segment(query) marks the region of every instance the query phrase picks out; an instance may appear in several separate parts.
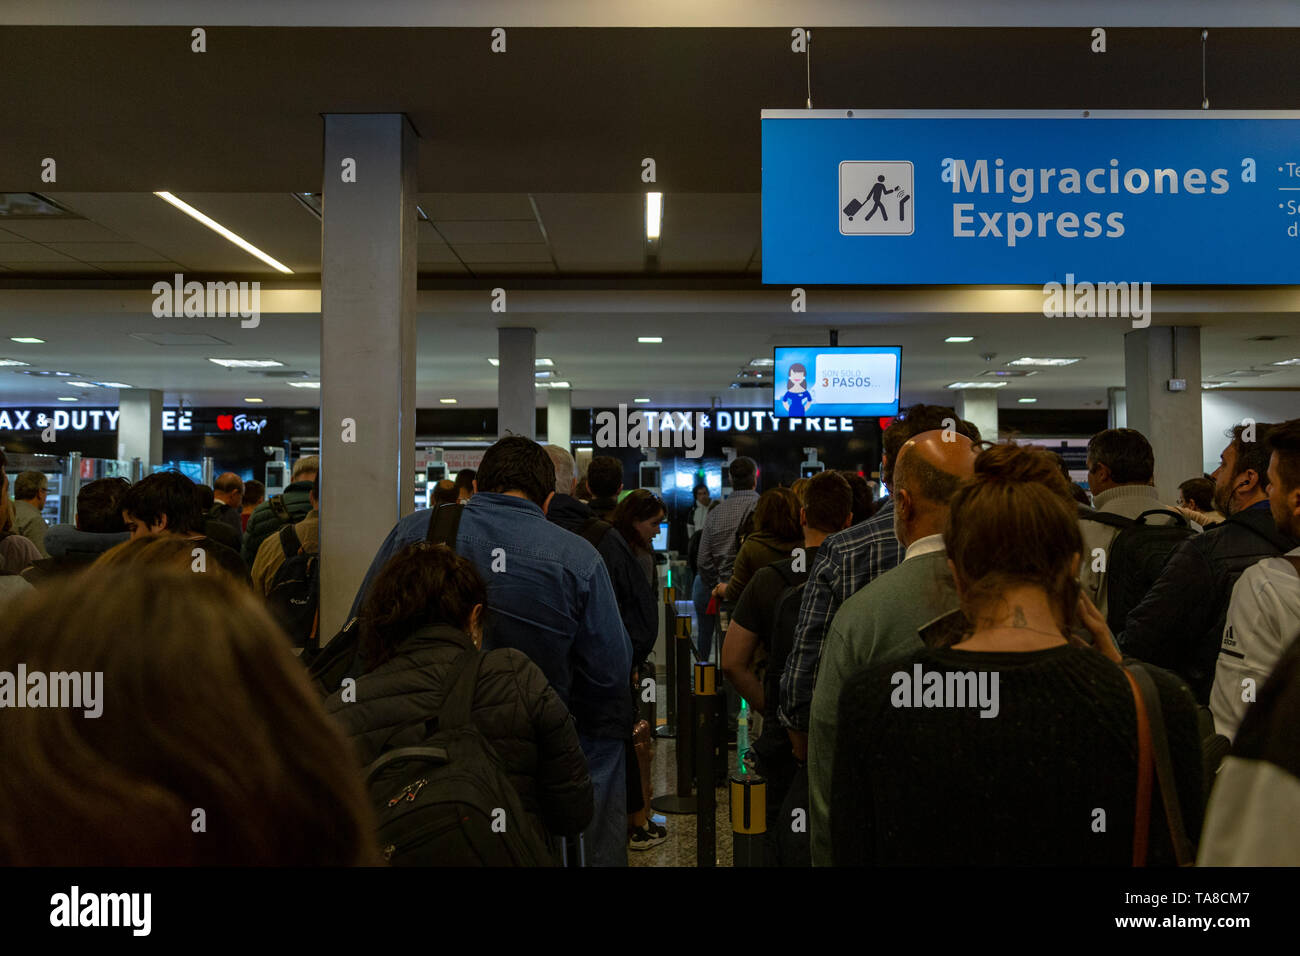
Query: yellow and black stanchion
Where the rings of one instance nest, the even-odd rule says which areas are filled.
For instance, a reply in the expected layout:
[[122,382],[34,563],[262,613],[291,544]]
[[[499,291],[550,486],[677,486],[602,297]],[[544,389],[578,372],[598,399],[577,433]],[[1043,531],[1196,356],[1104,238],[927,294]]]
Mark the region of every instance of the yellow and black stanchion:
[[766,831],[766,809],[767,785],[764,777],[754,774],[732,774],[730,778],[730,805],[733,836],[733,865],[737,867],[763,866],[763,847]]
[[689,616],[676,616],[676,633],[673,641],[675,670],[669,699],[671,708],[675,699],[676,735],[675,755],[676,793],[653,797],[652,808],[662,813],[687,814],[697,812],[697,800],[692,791],[694,747],[693,699],[690,693],[692,651]]
[[[681,625],[676,610],[674,589],[668,586],[664,591],[665,611],[664,615],[665,645],[666,662],[663,674],[656,673],[656,679],[660,687],[665,688],[664,694],[666,701],[666,722],[661,727],[652,720],[655,735],[660,738],[671,739],[677,736],[677,699],[679,692],[677,664],[678,651],[677,642]],[[686,626],[689,630],[689,617],[685,617]]]
[[692,704],[695,720],[695,758],[697,818],[697,867],[716,867],[716,811],[715,774],[718,746],[725,748],[725,737],[719,741],[716,731],[719,698],[717,694],[715,665],[710,662],[697,662],[694,666],[694,695]]

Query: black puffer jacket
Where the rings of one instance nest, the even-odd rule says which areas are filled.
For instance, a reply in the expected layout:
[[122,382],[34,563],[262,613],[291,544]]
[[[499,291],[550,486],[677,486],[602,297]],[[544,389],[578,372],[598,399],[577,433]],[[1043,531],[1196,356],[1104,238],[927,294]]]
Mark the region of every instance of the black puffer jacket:
[[1127,654],[1175,672],[1187,681],[1200,704],[1208,703],[1233,587],[1245,570],[1264,557],[1285,553],[1298,543],[1278,532],[1266,501],[1235,514],[1227,520],[1184,542],[1173,554],[1142,602],[1129,613],[1124,631],[1119,636],[1119,645]]
[[[511,648],[487,652],[482,662],[471,713],[472,722],[494,747],[521,798],[523,807],[543,829],[556,834],[577,834],[589,824],[594,812],[593,791],[573,719],[541,671],[525,654]],[[469,637],[455,627],[439,626],[417,630],[400,645],[397,655],[357,680],[354,702],[343,702],[341,691],[326,699],[325,706],[352,740],[363,765],[367,765],[388,749],[419,744],[426,734],[420,724],[394,736],[400,727],[436,715],[445,693],[444,677],[462,652],[474,647]]]

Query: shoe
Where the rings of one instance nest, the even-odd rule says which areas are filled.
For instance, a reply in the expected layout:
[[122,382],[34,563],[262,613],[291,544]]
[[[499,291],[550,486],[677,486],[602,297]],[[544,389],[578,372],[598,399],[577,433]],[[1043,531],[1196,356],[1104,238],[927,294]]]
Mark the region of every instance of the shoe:
[[630,835],[628,841],[628,849],[636,851],[650,849],[666,841],[666,831],[661,827],[652,832],[643,827],[637,827]]

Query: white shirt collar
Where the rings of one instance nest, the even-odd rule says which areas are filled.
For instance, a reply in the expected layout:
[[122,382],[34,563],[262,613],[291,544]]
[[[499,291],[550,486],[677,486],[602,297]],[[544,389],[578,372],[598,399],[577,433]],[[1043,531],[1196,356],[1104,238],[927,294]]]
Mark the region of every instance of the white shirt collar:
[[905,553],[904,560],[944,549],[943,534],[934,534],[918,539],[908,546]]

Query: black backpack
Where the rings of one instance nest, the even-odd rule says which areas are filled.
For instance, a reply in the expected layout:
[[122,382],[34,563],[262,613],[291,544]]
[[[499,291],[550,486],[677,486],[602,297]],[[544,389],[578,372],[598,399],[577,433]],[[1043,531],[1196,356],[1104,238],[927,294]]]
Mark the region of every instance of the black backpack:
[[[1090,520],[1121,529],[1113,541],[1106,558],[1105,577],[1107,592],[1107,622],[1113,634],[1123,631],[1130,611],[1142,602],[1175,550],[1195,534],[1184,515],[1161,508],[1144,511],[1135,520],[1100,511],[1080,512],[1080,520]],[[1146,524],[1147,516],[1157,514],[1171,515],[1176,521],[1168,525]],[[1082,555],[1084,562],[1092,561],[1091,555]]]
[[801,580],[799,575],[781,562],[770,566],[782,577],[786,585],[775,605],[773,622],[769,640],[767,668],[764,678],[764,694],[768,713],[764,715],[765,719],[775,720],[781,680],[789,654],[792,649],[805,587],[807,575]]
[[[477,648],[463,651],[447,674],[447,692],[436,716],[422,722],[430,735],[419,746],[401,747],[382,754],[364,773],[378,824],[377,833],[383,857],[394,866],[431,866],[454,867],[555,865],[543,837],[525,814],[518,794],[507,776],[500,757],[471,721],[472,702],[482,658]],[[393,736],[410,729],[408,724]]]
[[273,577],[267,597],[270,610],[293,641],[293,645],[314,653],[319,647],[320,556],[304,552],[294,525],[290,524],[280,529],[279,538],[285,559]]
[[[354,617],[317,653],[305,651],[303,657],[308,666],[308,675],[324,699],[337,691],[345,678],[358,676],[360,670],[358,618]],[[463,506],[458,503],[449,503],[438,506],[431,515],[426,540],[435,543],[443,543],[454,550]]]

